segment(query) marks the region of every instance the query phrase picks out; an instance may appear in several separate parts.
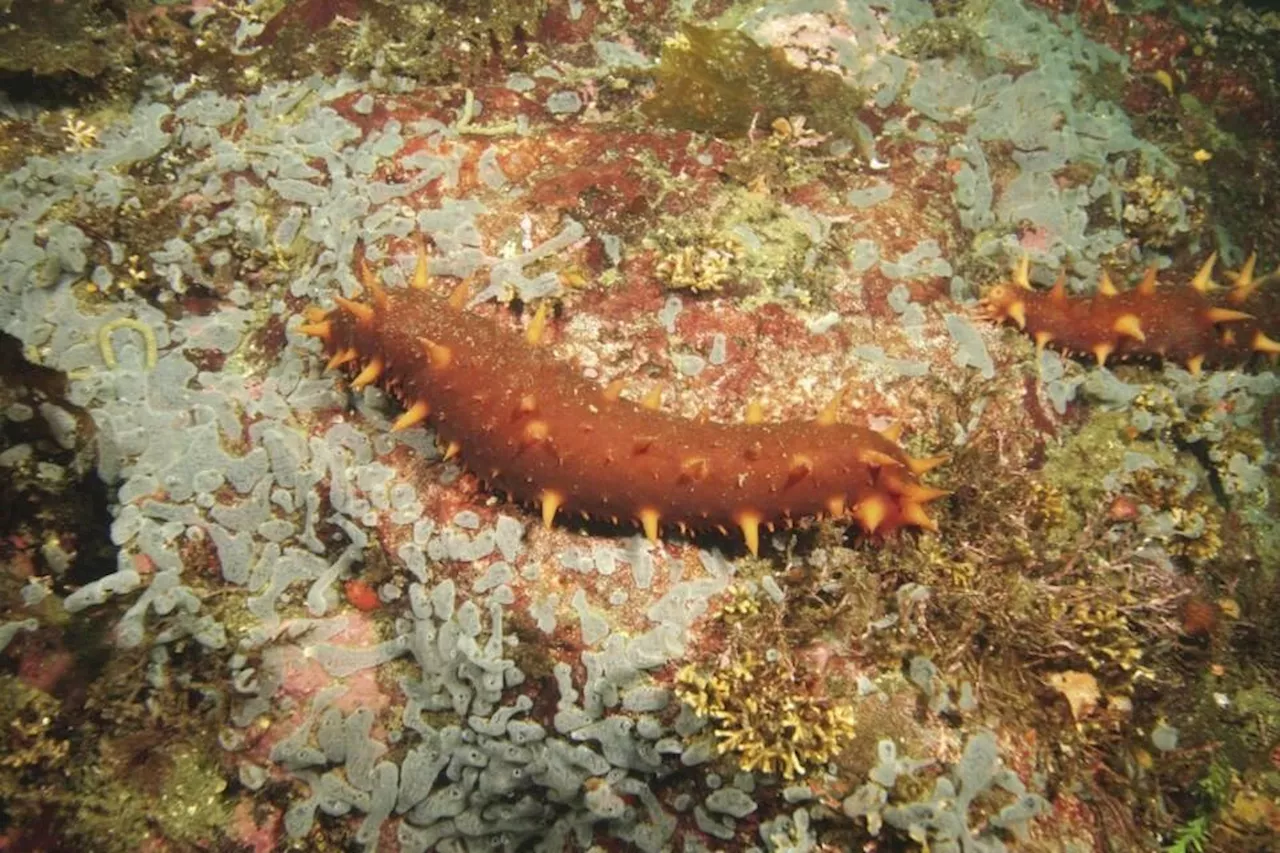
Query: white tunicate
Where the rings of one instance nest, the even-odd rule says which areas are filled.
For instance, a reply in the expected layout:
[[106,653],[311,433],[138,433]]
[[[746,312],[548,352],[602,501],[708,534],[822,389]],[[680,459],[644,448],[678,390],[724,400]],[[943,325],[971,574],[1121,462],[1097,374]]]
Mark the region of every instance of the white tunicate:
[[478,514],[471,510],[465,510],[456,514],[452,520],[453,525],[466,529],[474,530],[480,528],[481,520]]
[[417,500],[417,496],[416,491],[413,486],[407,483],[398,483],[391,488],[390,497],[390,504],[393,509],[398,510],[403,510],[412,506]]
[[495,542],[504,559],[509,562],[514,561],[519,555],[522,548],[521,540],[524,534],[524,525],[518,520],[508,515],[499,515],[496,522],[495,531]]
[[676,320],[683,309],[683,304],[681,300],[678,296],[673,295],[668,297],[664,305],[659,314],[659,320],[664,329],[670,334],[674,334],[676,329]]
[[502,584],[507,583],[514,579],[514,574],[509,565],[501,560],[490,565],[484,575],[477,579],[473,585],[473,591],[481,593],[489,591]]
[[569,90],[562,90],[551,94],[547,99],[546,106],[549,112],[554,115],[562,115],[575,113],[581,110],[583,106],[581,96],[576,92]]
[[756,811],[758,807],[752,798],[745,792],[735,787],[726,787],[715,791],[707,797],[705,803],[708,810],[741,818]]
[[948,329],[957,346],[952,361],[958,366],[963,367],[967,366],[978,369],[984,378],[994,378],[995,367],[980,333],[967,319],[955,314],[945,314],[944,318]]
[[4,622],[0,622],[0,651],[4,650],[16,635],[20,631],[35,631],[39,626],[38,620],[32,618],[24,620],[19,620]]
[[1162,721],[1153,728],[1150,738],[1153,745],[1162,752],[1169,752],[1177,748],[1179,740],[1179,730]]
[[704,370],[707,364],[706,359],[696,354],[679,354],[672,357],[677,369],[682,375],[690,377],[696,376]]

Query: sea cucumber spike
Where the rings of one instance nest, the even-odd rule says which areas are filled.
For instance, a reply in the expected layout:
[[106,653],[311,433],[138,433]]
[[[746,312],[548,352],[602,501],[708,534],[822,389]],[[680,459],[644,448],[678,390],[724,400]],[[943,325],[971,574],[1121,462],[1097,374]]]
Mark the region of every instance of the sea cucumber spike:
[[1204,263],[1199,270],[1190,283],[1191,287],[1203,294],[1209,293],[1214,287],[1214,283],[1212,279],[1212,274],[1217,258],[1217,253],[1215,250]]
[[877,478],[877,483],[882,490],[887,494],[895,496],[903,493],[905,486],[904,481],[897,470],[893,469],[886,470],[881,469]]
[[1107,271],[1103,269],[1097,290],[1100,295],[1106,297],[1113,297],[1118,296],[1119,291],[1110,277]]
[[1099,367],[1105,366],[1107,359],[1115,348],[1113,344],[1104,342],[1094,346],[1091,351],[1094,356]]
[[358,353],[354,347],[348,347],[348,348],[336,351],[330,358],[326,364],[325,370],[332,370],[357,359]]
[[638,436],[634,438],[632,447],[634,455],[641,455],[647,453],[651,448],[655,440],[653,436]]
[[369,266],[363,251],[357,254],[357,273],[361,283],[370,296],[377,311],[385,313],[388,301],[387,294],[376,274]]
[[884,429],[878,431],[880,435],[894,443],[898,443],[903,431],[903,425],[901,421],[895,421]]
[[1066,271],[1061,269],[1050,291],[1049,295],[1052,300],[1059,303],[1065,302],[1067,298],[1066,285]]
[[537,309],[526,331],[526,340],[531,345],[538,345],[542,340],[546,329],[548,314],[548,303],[544,300]]
[[916,483],[904,483],[901,488],[900,495],[906,500],[921,504],[926,504],[950,495],[950,491]]
[[334,298],[338,305],[362,323],[368,323],[372,322],[375,316],[375,311],[373,307],[346,298],[341,296],[335,296]]
[[557,511],[564,501],[563,495],[556,491],[548,489],[541,492],[541,510],[543,523],[545,528],[549,529],[551,528]]
[[618,400],[626,386],[625,380],[619,378],[612,381],[603,389],[602,396],[608,401],[613,402]]
[[687,535],[688,531],[687,525],[683,522],[676,522],[677,529],[682,536]]
[[831,516],[837,519],[843,517],[846,511],[846,497],[843,493],[827,498],[826,507]]
[[757,424],[763,422],[764,418],[764,413],[762,405],[757,401],[754,400],[747,403],[744,418],[745,423],[750,424]]
[[365,248],[362,242],[357,247],[355,254],[355,262],[357,277],[363,287],[367,289],[375,285],[375,276],[368,262]]
[[661,406],[662,394],[662,386],[656,385],[645,394],[641,401],[641,406],[650,410],[656,410]]
[[1280,342],[1270,338],[1261,331],[1257,331],[1254,336],[1251,347],[1255,352],[1264,353],[1272,355],[1280,354]]
[[535,396],[531,394],[524,394],[521,398],[518,404],[516,412],[516,417],[531,414],[537,411],[537,400]]
[[1146,268],[1143,278],[1137,286],[1135,291],[1142,296],[1150,296],[1155,294],[1157,282],[1157,268],[1153,263]]
[[317,323],[328,318],[331,313],[313,304],[305,307],[303,311],[303,316],[307,323]]
[[1007,304],[1004,310],[1006,315],[1014,320],[1020,329],[1025,329],[1026,325],[1026,304],[1024,300],[1020,299],[1015,299]]
[[1044,350],[1047,344],[1051,341],[1053,337],[1051,333],[1044,330],[1040,330],[1035,333],[1035,342],[1038,356]]
[[353,389],[359,390],[366,386],[375,382],[381,377],[384,369],[384,359],[380,356],[374,356],[365,366],[361,372],[350,382]]
[[457,456],[461,449],[461,445],[457,440],[452,440],[447,443],[442,456],[443,461],[448,461]]
[[638,518],[643,527],[646,537],[652,542],[657,542],[659,535],[659,522],[660,516],[658,510],[651,508],[642,508],[638,514]]
[[332,337],[332,323],[326,320],[317,322],[302,324],[297,327],[299,332],[312,337],[316,337],[327,342]]
[[938,456],[918,458],[907,457],[907,467],[914,475],[919,476],[932,470],[948,461],[949,456],[944,454]]
[[1187,358],[1186,363],[1187,370],[1194,376],[1198,376],[1202,371],[1203,364],[1205,360],[1204,354],[1200,354]]
[[927,513],[920,504],[908,501],[904,501],[900,507],[899,511],[903,521],[914,526],[934,532],[938,531],[938,525]]
[[700,482],[706,478],[710,470],[709,460],[704,456],[696,456],[680,460],[680,480],[686,482]]
[[1030,257],[1025,253],[1023,253],[1013,267],[1012,276],[1014,283],[1019,287],[1028,290],[1032,289],[1029,277]]
[[1245,303],[1253,294],[1257,289],[1262,279],[1256,279],[1243,284],[1238,281],[1227,295],[1227,300],[1233,304],[1239,305]]
[[879,495],[873,495],[861,501],[853,510],[852,514],[859,522],[867,533],[873,534],[887,518],[889,509],[886,499]]
[[419,400],[397,418],[391,427],[392,431],[400,431],[416,425],[426,419],[430,412],[430,405],[424,400]]
[[460,310],[465,307],[470,295],[470,286],[466,280],[459,282],[453,289],[448,299],[448,303],[453,309]]
[[1123,336],[1131,338],[1140,342],[1145,342],[1146,336],[1141,327],[1141,322],[1138,316],[1132,313],[1127,313],[1119,316],[1113,323],[1113,331]]
[[1235,283],[1237,287],[1253,286],[1255,280],[1253,274],[1255,269],[1257,258],[1256,252],[1252,252],[1249,256],[1240,270],[1235,277]]
[[753,556],[758,556],[759,544],[759,528],[762,518],[759,513],[752,511],[740,511],[735,519],[741,529],[747,549]]
[[787,485],[792,486],[799,482],[812,473],[814,469],[814,463],[811,457],[805,454],[796,454],[792,456],[788,473]]
[[428,254],[425,239],[419,231],[416,237],[415,267],[410,283],[411,288],[418,290],[427,290],[429,285]]
[[873,449],[864,449],[857,452],[857,457],[860,462],[871,467],[878,468],[887,466],[892,467],[901,466],[903,463],[896,458],[884,452]]
[[1254,315],[1246,312],[1225,308],[1215,306],[1208,309],[1205,315],[1211,322],[1215,324],[1227,322],[1240,321],[1254,319]]
[[452,363],[453,353],[451,348],[421,336],[418,341],[423,347],[428,357],[432,367],[439,369],[447,368]]
[[522,433],[522,444],[526,447],[545,442],[549,439],[550,433],[550,428],[546,421],[540,420],[531,420],[525,426]]
[[824,407],[817,416],[816,423],[820,426],[830,426],[837,423],[839,410],[844,398],[844,390],[842,387]]

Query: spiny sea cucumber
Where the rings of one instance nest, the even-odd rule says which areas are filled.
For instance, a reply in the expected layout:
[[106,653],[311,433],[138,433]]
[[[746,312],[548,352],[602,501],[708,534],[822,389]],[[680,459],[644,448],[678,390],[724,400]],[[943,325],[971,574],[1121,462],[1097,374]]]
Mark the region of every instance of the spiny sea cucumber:
[[1256,256],[1251,256],[1239,271],[1227,274],[1233,286],[1221,289],[1212,279],[1217,253],[1212,254],[1186,287],[1158,287],[1155,267],[1150,267],[1137,287],[1121,292],[1104,272],[1094,296],[1068,296],[1062,275],[1049,291],[1032,289],[1028,276],[1029,262],[1025,256],[1015,267],[1011,283],[997,285],[986,294],[982,307],[988,319],[1012,322],[1035,340],[1038,351],[1049,345],[1073,355],[1091,354],[1100,366],[1110,359],[1157,357],[1181,362],[1191,373],[1199,373],[1203,366],[1246,364],[1258,355],[1280,355],[1280,290],[1260,285],[1280,276],[1280,271],[1255,279]]
[[312,309],[301,331],[322,340],[331,368],[343,366],[353,373],[354,389],[378,382],[407,406],[392,428],[401,430],[428,420],[450,457],[458,455],[486,486],[522,503],[536,503],[548,528],[559,511],[602,519],[637,521],[652,541],[665,525],[682,531],[739,528],[751,554],[758,554],[759,528],[811,517],[850,518],[869,534],[884,535],[902,526],[937,529],[924,506],[949,493],[920,483],[919,476],[942,462],[944,457],[912,459],[896,443],[896,430],[880,432],[836,421],[837,399],[813,420],[764,423],[758,405],[749,405],[744,422],[730,424],[682,418],[659,410],[660,393],[636,402],[624,397],[621,381],[600,388],[538,347],[546,326],[545,305],[537,312],[525,336],[514,335],[464,308],[466,293],[460,288],[448,301],[431,292],[422,246],[409,290],[385,290],[359,251],[356,266],[369,302],[338,298],[335,310]]

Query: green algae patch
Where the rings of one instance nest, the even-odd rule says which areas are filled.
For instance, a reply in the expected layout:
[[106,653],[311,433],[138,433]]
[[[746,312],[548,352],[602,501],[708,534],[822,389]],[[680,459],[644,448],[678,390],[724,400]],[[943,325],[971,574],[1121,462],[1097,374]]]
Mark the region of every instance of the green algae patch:
[[39,77],[70,75],[77,78],[95,78],[129,63],[132,55],[122,15],[110,4],[82,1],[78,2],[54,3],[0,3],[0,74],[30,73]]
[[[135,850],[161,839],[197,846],[221,833],[230,820],[231,812],[225,792],[228,784],[205,750],[189,744],[175,743],[153,748],[138,741],[138,736],[127,736],[106,746],[104,760],[85,771],[71,832],[86,840],[96,839],[102,850]],[[126,762],[113,767],[115,761]]]
[[823,284],[822,277],[805,266],[815,246],[813,220],[768,194],[737,186],[712,198],[705,209],[692,216],[683,214],[666,216],[644,238],[644,244],[658,251],[657,277],[670,289],[695,292],[718,291],[724,286],[740,286],[752,295],[768,300],[786,285],[802,280],[809,287]]
[[775,119],[803,114],[814,129],[851,139],[857,139],[857,114],[865,98],[835,73],[799,69],[787,62],[781,50],[762,46],[749,36],[738,31],[688,25],[665,44],[656,73],[657,94],[641,108],[645,115],[670,127],[732,137],[745,136],[754,126],[766,130]]
[[443,82],[482,76],[493,65],[511,69],[536,66],[534,54],[541,55],[533,36],[539,32],[549,4],[544,0],[454,0],[436,3],[356,2],[352,0],[307,0],[283,5],[277,13],[267,19],[258,43],[266,47],[264,62],[273,74],[283,76],[313,72],[317,66],[350,72],[375,68],[423,82]]
[[1041,530],[1050,545],[1057,548],[1069,546],[1085,527],[1091,517],[1102,510],[1109,494],[1099,474],[1122,469],[1126,453],[1135,452],[1146,453],[1159,461],[1163,468],[1176,462],[1172,453],[1151,441],[1127,441],[1123,436],[1130,422],[1126,413],[1098,413],[1061,445],[1048,450],[1041,481],[1045,485],[1040,491],[1041,504],[1035,512],[1042,517]]

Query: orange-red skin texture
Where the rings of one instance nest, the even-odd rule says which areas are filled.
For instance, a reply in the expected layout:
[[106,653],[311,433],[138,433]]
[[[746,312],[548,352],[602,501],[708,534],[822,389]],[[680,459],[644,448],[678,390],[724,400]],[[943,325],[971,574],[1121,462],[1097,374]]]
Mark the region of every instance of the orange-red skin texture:
[[[1029,290],[1006,284],[999,295],[1024,302],[1026,323],[1023,330],[1034,339],[1040,332],[1049,334],[1048,346],[1082,355],[1090,356],[1099,345],[1112,345],[1111,359],[1158,357],[1183,363],[1202,355],[1206,365],[1225,366],[1249,363],[1257,353],[1250,347],[1258,331],[1273,339],[1280,338],[1280,299],[1272,288],[1262,288],[1238,303],[1232,301],[1228,290],[1205,294],[1189,286],[1158,286],[1154,293],[1144,294],[1135,288],[1112,295],[1066,296],[1046,290]],[[1116,331],[1118,320],[1128,314],[1138,318],[1144,341]],[[1208,312],[1215,307],[1252,314],[1251,318],[1215,323]],[[1014,322],[1000,300],[987,298],[994,317]]]
[[[685,524],[694,529],[739,526],[741,513],[758,513],[760,524],[829,513],[833,497],[850,507],[875,494],[885,498],[886,514],[875,532],[883,534],[909,522],[901,517],[901,490],[915,486],[906,455],[894,442],[872,430],[841,423],[822,425],[812,421],[747,424],[694,421],[647,408],[622,397],[608,399],[606,391],[519,334],[422,290],[390,291],[372,319],[363,321],[344,309],[330,312],[331,333],[324,344],[330,354],[352,347],[360,354],[355,370],[379,355],[385,360],[380,382],[408,406],[421,399],[431,406],[430,420],[443,443],[459,442],[461,459],[485,484],[521,502],[540,502],[548,490],[561,497],[560,513],[585,513],[600,519],[636,520],[645,511],[656,511],[663,525]],[[424,339],[450,350],[448,365],[432,364]],[[861,461],[872,450],[871,462]]]

